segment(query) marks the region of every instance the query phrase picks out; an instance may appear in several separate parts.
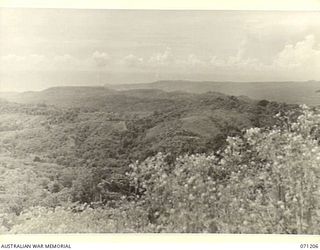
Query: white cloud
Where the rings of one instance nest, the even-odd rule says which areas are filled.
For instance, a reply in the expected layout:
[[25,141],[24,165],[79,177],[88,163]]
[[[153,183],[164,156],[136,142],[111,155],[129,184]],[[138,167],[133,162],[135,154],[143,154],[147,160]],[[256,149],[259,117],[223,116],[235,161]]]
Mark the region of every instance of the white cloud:
[[193,54],[189,54],[189,56],[188,56],[186,61],[185,62],[188,66],[197,67],[201,67],[205,66],[206,62],[205,62],[197,57],[197,56]]
[[73,70],[80,70],[87,66],[84,61],[78,59],[68,54],[64,54],[62,55],[56,55],[49,59],[49,57],[45,63],[47,63],[43,66],[48,69],[54,69]]
[[95,66],[100,67],[104,67],[108,64],[110,63],[111,59],[111,58],[107,53],[98,51],[96,51],[92,54],[92,58],[94,62]]
[[247,51],[247,39],[243,39],[239,44],[237,52],[235,55],[231,55],[226,57],[221,57],[213,56],[210,60],[210,64],[215,68],[223,69],[232,71],[233,70],[245,70],[243,69],[257,70],[260,66],[260,62],[255,58],[250,57],[246,56],[245,55]]
[[259,59],[251,56],[247,53],[249,48],[244,40],[239,44],[238,50],[235,54],[224,57],[214,55],[210,57],[206,57],[191,53],[184,56],[178,55],[168,48],[161,52],[154,53],[150,56],[143,56],[134,54],[130,54],[121,58],[111,57],[108,53],[97,51],[82,58],[79,58],[69,54],[43,55],[39,54],[19,55],[10,54],[5,56],[0,57],[0,67],[1,71],[24,70],[66,70],[75,71],[79,70],[94,71],[98,69],[104,69],[108,64],[108,69],[112,71],[131,72],[157,72],[163,74],[169,73],[173,75],[194,74],[217,74],[226,75],[237,80],[239,75],[254,76],[254,80],[265,80],[266,78],[279,79],[308,80],[308,79],[320,79],[320,44],[317,40],[315,35],[311,34],[306,36],[299,41],[293,44],[286,44],[273,58],[270,62],[263,62]]
[[61,55],[55,55],[53,59],[54,61],[64,63],[73,61],[75,58],[68,54],[65,54]]
[[149,63],[151,63],[151,65],[156,65],[154,66],[163,65],[167,65],[173,62],[173,58],[174,59],[172,54],[171,47],[170,49],[169,47],[165,49],[165,51],[158,53],[157,53],[153,55],[149,58]]
[[44,63],[46,62],[47,58],[43,55],[36,54],[24,55],[20,55],[8,54],[10,55],[2,56],[0,59],[0,68],[3,70],[28,70],[39,67],[41,68]]
[[316,43],[315,35],[308,35],[303,40],[298,42],[294,45],[290,44],[286,45],[282,51],[277,55],[274,61],[274,66],[280,67],[286,69],[300,69],[304,68],[306,70],[310,70],[319,69],[320,65],[320,49],[319,44]]
[[121,64],[125,66],[132,67],[136,67],[142,65],[144,63],[144,59],[141,57],[136,56],[132,54],[130,54],[126,56],[120,61],[120,65]]
[[102,67],[106,66],[111,60],[109,56],[105,53],[95,52],[90,57],[80,59],[69,54],[43,55],[37,54],[21,55],[17,55],[11,54],[0,57],[0,69],[6,71],[24,71],[59,70],[69,70],[73,71],[82,70],[95,70]]
[[237,54],[226,58],[218,58],[217,56],[213,56],[210,61],[211,66],[215,68],[227,70],[230,70],[230,73],[232,73],[232,70],[260,70],[262,65],[261,64],[256,58],[244,57],[242,52],[240,49]]
[[295,44],[286,44],[281,51],[275,55],[272,61],[268,64],[262,62],[256,58],[250,57],[245,57],[245,52],[241,46],[240,47],[236,55],[224,58],[213,56],[210,61],[210,65],[217,70],[223,72],[229,72],[230,75],[236,75],[238,73],[259,76],[260,73],[264,76],[270,76],[270,78],[277,79],[299,80],[318,79],[320,76],[320,44],[316,42],[316,37],[312,34],[307,36]]

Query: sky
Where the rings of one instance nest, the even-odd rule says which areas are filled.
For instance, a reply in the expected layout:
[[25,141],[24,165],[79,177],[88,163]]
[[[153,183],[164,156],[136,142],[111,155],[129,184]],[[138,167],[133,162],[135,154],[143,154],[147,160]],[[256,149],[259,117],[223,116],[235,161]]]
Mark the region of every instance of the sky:
[[320,12],[250,11],[195,11],[123,10],[29,9],[14,9],[0,8],[0,91],[18,91],[39,90],[54,86],[71,85],[97,85],[150,82],[159,80],[170,79],[209,81],[297,81],[320,80]]

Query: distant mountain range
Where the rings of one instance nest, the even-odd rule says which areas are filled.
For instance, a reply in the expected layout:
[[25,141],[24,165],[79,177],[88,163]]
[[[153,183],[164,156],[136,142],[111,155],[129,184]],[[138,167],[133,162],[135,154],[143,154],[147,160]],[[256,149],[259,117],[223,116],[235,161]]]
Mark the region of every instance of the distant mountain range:
[[320,105],[320,82],[316,81],[298,82],[213,82],[205,81],[199,82],[195,81],[173,80],[166,80],[149,83],[126,84],[97,86],[72,86],[54,87],[41,91],[33,91],[18,93],[10,92],[0,93],[0,98],[20,103],[43,103],[61,106],[79,106],[87,104],[89,106],[93,103],[109,101],[118,98],[124,101],[124,96],[132,99],[137,98],[145,99],[156,98],[171,98],[184,97],[196,94],[201,94],[211,92],[258,100],[265,100],[295,104]]
[[296,82],[230,82],[190,81],[178,80],[180,81],[167,80],[150,83],[111,85],[106,85],[106,87],[116,90],[145,89],[158,89],[170,92],[177,91],[181,91],[191,93],[204,93],[210,91],[223,93],[228,95],[241,96],[247,96],[253,99],[262,100],[260,99],[265,99],[273,101],[283,102],[299,104],[316,105],[320,105],[320,99],[319,94],[320,82],[316,81]]

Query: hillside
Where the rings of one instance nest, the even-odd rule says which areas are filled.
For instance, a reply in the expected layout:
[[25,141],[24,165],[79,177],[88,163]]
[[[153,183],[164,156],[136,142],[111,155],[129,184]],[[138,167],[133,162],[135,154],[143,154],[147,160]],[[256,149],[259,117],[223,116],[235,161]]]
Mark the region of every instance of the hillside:
[[[137,160],[142,160],[159,152],[167,152],[174,156],[186,153],[199,153],[217,149],[223,146],[226,136],[238,134],[244,129],[255,126],[264,127],[272,126],[275,122],[274,115],[279,112],[294,108],[294,106],[265,101],[256,101],[241,97],[228,96],[220,93],[212,92],[201,94],[193,94],[182,92],[167,92],[160,90],[135,90],[117,91],[99,87],[59,87],[37,92],[23,93],[10,100],[14,100],[21,103],[6,102],[0,103],[0,145],[3,152],[19,158],[32,157],[36,156],[42,161],[68,166],[77,166],[94,167],[100,169],[113,168],[109,174],[100,174],[99,179],[107,178],[116,169],[116,175],[125,172],[130,162]],[[123,187],[117,187],[118,191],[123,191]]]
[[[151,99],[159,99],[186,98],[196,94],[203,94],[209,92],[213,92],[245,98],[248,97],[255,100],[260,100],[265,99],[270,101],[291,103],[292,104],[305,104],[313,106],[320,105],[319,91],[320,83],[316,81],[300,82],[212,82],[182,81],[184,80],[176,81],[160,81],[149,83],[107,85],[104,87],[99,86],[85,87],[72,86],[62,87],[54,87],[41,91],[34,91],[18,93],[11,92],[9,93],[0,93],[0,98],[19,103],[46,104],[67,107],[75,107],[84,106],[84,102],[89,107],[111,106],[114,108],[113,102],[118,102],[117,108],[127,107],[128,103],[136,105],[138,99],[143,100],[144,104]],[[141,105],[138,109],[145,110],[145,105]]]
[[[215,92],[210,92],[197,94],[178,91],[167,92],[162,90],[146,89],[142,90],[136,89],[119,91],[101,87],[94,88],[60,87],[37,92],[18,94],[0,102],[0,171],[5,178],[0,179],[0,199],[6,204],[0,212],[5,215],[2,219],[2,231],[10,230],[24,216],[24,212],[37,206],[47,209],[54,209],[61,206],[70,209],[67,211],[82,211],[87,204],[98,204],[114,209],[124,198],[131,200],[135,191],[127,174],[132,163],[141,162],[162,152],[165,156],[164,162],[172,167],[179,157],[188,154],[209,153],[224,149],[227,144],[226,137],[240,135],[247,129],[254,127],[269,128],[282,122],[275,115],[280,113],[280,118],[288,112],[297,110],[297,106],[263,100],[257,101],[243,96],[237,97]],[[7,181],[6,175],[20,183],[15,190]],[[12,216],[19,220],[12,224],[8,222]],[[104,216],[110,216],[108,210],[103,210]],[[24,189],[31,182],[33,183],[32,188]],[[13,177],[19,172],[19,176]]]
[[19,93],[3,93],[0,97],[4,98],[10,101],[20,103],[41,104],[56,105],[58,106],[73,107],[81,105],[84,105],[84,102],[88,102],[89,107],[93,98],[103,98],[109,95],[111,95],[116,91],[101,87],[72,87],[67,86],[65,87],[54,87],[46,89],[42,91],[31,91]]
[[210,91],[220,92],[229,95],[240,96],[244,95],[257,100],[265,99],[273,101],[291,103],[313,105],[320,105],[320,100],[319,96],[316,92],[320,86],[320,82],[315,81],[301,82],[211,82],[207,81],[203,82],[191,81],[171,81],[159,81],[151,83],[132,84],[112,85],[107,85],[107,87],[117,90],[142,89],[159,89],[170,92],[175,91],[184,91],[190,93],[204,93]]
[[[62,153],[74,157],[76,151],[80,151],[79,155],[86,155],[92,149],[88,149],[82,143],[90,143],[92,148],[96,153],[100,151],[103,159],[109,155],[115,155],[119,158],[127,159],[136,158],[142,158],[161,151],[178,153],[185,152],[201,152],[219,147],[225,136],[239,133],[242,129],[254,126],[270,126],[274,122],[272,116],[281,110],[287,109],[291,106],[273,102],[252,100],[248,98],[231,96],[215,92],[195,94],[178,91],[168,92],[156,89],[136,89],[119,91],[101,87],[55,87],[43,91],[22,93],[7,99],[18,103],[7,103],[0,108],[7,114],[2,116],[2,131],[9,132],[5,130],[10,127],[10,133],[5,133],[2,140],[10,141],[7,137],[20,138],[21,144],[15,145],[15,150],[20,149],[37,152],[36,147],[42,150],[40,154],[51,155],[49,148],[59,148],[63,145],[67,145],[68,150],[62,149]],[[58,142],[63,138],[63,144]],[[35,140],[35,145],[29,145]],[[59,159],[56,154],[54,159]]]

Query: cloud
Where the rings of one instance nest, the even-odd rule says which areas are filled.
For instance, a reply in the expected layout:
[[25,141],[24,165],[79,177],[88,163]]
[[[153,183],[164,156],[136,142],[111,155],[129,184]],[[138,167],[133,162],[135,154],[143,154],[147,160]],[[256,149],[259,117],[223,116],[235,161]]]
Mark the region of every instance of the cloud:
[[108,64],[110,63],[111,59],[111,58],[107,53],[103,52],[96,51],[92,54],[92,58],[94,62],[95,66],[100,67],[104,67]]
[[189,54],[186,60],[185,59],[185,64],[192,67],[201,67],[205,66],[206,62],[200,59],[195,55],[193,54]]
[[169,47],[165,49],[165,51],[158,53],[153,54],[148,60],[151,65],[157,66],[162,65],[166,65],[173,62],[173,58],[174,59],[172,54],[171,47],[170,49]]
[[145,60],[141,57],[136,56],[132,54],[130,54],[126,56],[120,61],[120,65],[121,64],[125,66],[132,67],[137,67],[143,65],[144,61]]
[[20,55],[10,54],[8,55],[2,56],[0,59],[0,67],[1,69],[12,70],[27,70],[35,68],[40,67],[46,62],[47,58],[43,55],[36,54],[24,55]]
[[247,48],[246,49],[247,44],[247,40],[243,39],[239,44],[236,54],[225,57],[217,57],[215,54],[210,60],[210,64],[215,68],[231,70],[236,70],[246,68],[254,68],[257,63],[257,59],[252,58],[248,57],[245,57],[245,55]]
[[237,53],[236,55],[229,56],[225,58],[214,56],[210,59],[210,65],[214,67],[215,68],[226,70],[230,70],[232,73],[232,70],[260,70],[262,65],[262,64],[258,59],[250,57],[246,57],[244,56],[244,52],[242,48],[240,48]]
[[0,57],[0,69],[3,71],[30,71],[53,70],[87,70],[92,68],[92,63],[87,59],[80,59],[71,55],[67,54],[57,55],[43,55],[39,54],[19,55],[10,54]]
[[210,59],[210,66],[221,72],[228,72],[236,77],[237,73],[259,76],[259,74],[264,77],[268,76],[273,79],[290,79],[299,80],[318,79],[320,76],[320,44],[316,42],[316,37],[312,34],[306,36],[301,40],[294,44],[286,44],[273,58],[270,63],[265,63],[254,57],[245,56],[246,52],[243,45],[240,47],[236,55],[229,56],[225,58],[214,56]]
[[168,47],[163,51],[155,52],[149,56],[145,55],[129,54],[121,58],[111,57],[108,53],[99,51],[89,54],[85,57],[79,58],[69,54],[43,55],[39,54],[19,55],[11,54],[0,57],[0,68],[2,72],[9,71],[25,70],[38,71],[44,70],[95,71],[99,69],[103,69],[107,66],[109,71],[120,72],[135,72],[156,73],[176,75],[189,75],[196,74],[201,75],[220,74],[236,80],[241,76],[245,75],[247,80],[251,77],[256,80],[277,79],[290,79],[297,80],[320,79],[320,44],[313,33],[304,37],[295,43],[286,43],[268,62],[264,62],[260,59],[249,53],[250,47],[245,40],[239,43],[237,51],[233,54],[225,57],[214,55],[202,55],[202,57],[196,54],[192,53],[185,55],[179,55]]
[[55,55],[53,58],[54,61],[58,63],[68,63],[74,61],[75,58],[68,54],[64,54],[62,55]]
[[286,45],[282,51],[277,55],[274,61],[274,65],[286,69],[302,69],[302,66],[306,70],[311,70],[316,68],[319,69],[320,65],[320,49],[319,44],[316,43],[315,35],[307,35],[303,40],[298,42],[294,45],[290,44]]

